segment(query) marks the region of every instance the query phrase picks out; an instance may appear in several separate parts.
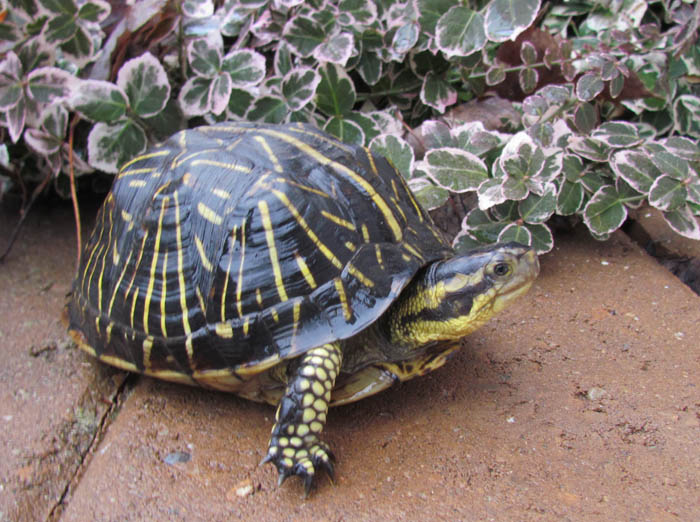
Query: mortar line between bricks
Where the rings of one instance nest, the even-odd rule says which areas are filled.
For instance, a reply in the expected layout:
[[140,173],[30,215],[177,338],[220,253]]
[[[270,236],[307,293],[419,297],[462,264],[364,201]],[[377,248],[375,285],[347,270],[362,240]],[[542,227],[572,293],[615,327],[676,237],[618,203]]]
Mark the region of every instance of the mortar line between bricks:
[[87,449],[82,455],[79,463],[75,471],[70,479],[67,483],[60,497],[52,507],[46,519],[46,522],[59,522],[63,512],[67,505],[67,500],[79,483],[85,471],[88,467],[96,450],[103,439],[107,429],[111,423],[111,420],[121,408],[123,401],[128,389],[131,389],[140,376],[136,374],[128,374],[124,380],[115,391],[110,398],[111,405],[103,414]]

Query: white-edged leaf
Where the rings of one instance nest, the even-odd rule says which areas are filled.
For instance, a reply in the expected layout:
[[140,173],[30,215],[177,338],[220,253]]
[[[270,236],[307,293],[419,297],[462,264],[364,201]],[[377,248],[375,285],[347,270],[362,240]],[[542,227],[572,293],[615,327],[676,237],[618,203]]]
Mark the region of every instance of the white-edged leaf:
[[23,96],[23,83],[21,78],[22,70],[22,65],[15,52],[9,51],[4,59],[0,64],[0,111],[6,111],[15,106]]
[[673,211],[664,213],[664,217],[671,228],[679,234],[690,239],[700,240],[700,224],[698,220],[698,217],[694,216],[689,207],[686,205]]
[[557,201],[556,210],[557,214],[564,216],[572,215],[578,212],[581,208],[584,198],[584,190],[582,184],[563,180],[559,189],[557,196]]
[[614,153],[611,158],[610,162],[610,166],[615,174],[622,178],[636,190],[642,193],[648,193],[656,179],[662,174],[654,164],[648,154],[635,150],[622,150]]
[[94,125],[88,137],[88,152],[89,164],[93,167],[109,173],[118,173],[118,167],[130,159],[146,150],[147,144],[146,135],[139,125],[132,120],[127,119],[111,124],[99,122]]
[[662,173],[678,180],[686,180],[689,176],[690,168],[687,160],[683,158],[664,150],[660,150],[650,155],[651,160]]
[[24,97],[21,97],[17,103],[4,113],[6,122],[10,136],[11,141],[14,143],[18,142],[24,128],[27,115],[26,112],[26,101]]
[[23,138],[24,142],[36,152],[41,155],[46,156],[56,153],[59,149],[62,141],[42,130],[32,128],[28,128],[24,133]]
[[484,31],[484,19],[481,14],[466,7],[455,5],[439,18],[436,28],[436,42],[438,47],[447,57],[458,56],[466,56],[481,50],[486,42],[486,35]]
[[369,147],[373,154],[387,158],[406,180],[411,177],[414,166],[414,152],[410,145],[403,139],[395,135],[387,134],[382,134],[371,140]]
[[422,167],[433,181],[451,191],[459,193],[477,190],[480,184],[488,178],[488,170],[484,161],[475,155],[460,149],[449,147],[432,149],[426,153]]
[[524,222],[534,224],[540,224],[545,222],[556,212],[556,186],[552,183],[547,183],[541,196],[531,192],[526,199],[520,201],[518,205],[519,212]]
[[326,38],[323,43],[315,48],[312,54],[314,58],[320,62],[331,62],[344,67],[351,56],[354,49],[354,38],[352,34],[348,32],[342,32]]
[[289,110],[284,100],[275,96],[264,96],[255,100],[253,104],[250,108],[246,116],[247,119],[255,121],[262,121],[270,123],[283,123],[289,114]]
[[494,206],[502,203],[506,201],[506,197],[503,193],[502,184],[503,179],[495,178],[490,178],[483,181],[479,186],[477,190],[478,200],[478,207],[482,210],[486,210]]
[[317,87],[321,80],[321,76],[313,69],[309,67],[299,67],[291,70],[285,75],[282,81],[282,93],[289,108],[294,111],[302,109],[305,106],[312,100],[316,92]]
[[119,70],[116,83],[127,95],[131,109],[140,117],[145,118],[152,117],[164,109],[170,96],[170,86],[167,75],[161,63],[154,56],[147,52],[138,57],[125,62]]
[[26,91],[33,100],[40,103],[49,103],[69,98],[73,89],[77,82],[76,78],[66,71],[55,67],[44,67],[34,70],[29,73],[26,79],[27,86]]
[[195,18],[204,18],[211,17],[214,12],[214,5],[212,0],[183,0],[180,5],[183,14],[188,17]]
[[320,67],[318,71],[321,76],[321,80],[316,90],[316,101],[318,109],[330,116],[342,116],[351,111],[355,102],[356,96],[353,82],[344,70],[335,64],[327,63]]
[[526,132],[522,131],[514,135],[504,148],[499,159],[499,165],[508,176],[523,179],[530,179],[538,176],[543,169],[545,164],[545,157],[542,150]]
[[205,38],[200,38],[190,42],[187,46],[187,56],[188,62],[193,71],[198,75],[211,78],[217,74],[221,67],[222,55],[222,50],[213,39]]
[[360,61],[356,67],[356,70],[362,78],[364,82],[371,86],[376,84],[382,78],[383,63],[376,53],[372,52],[365,52],[360,59]]
[[265,76],[266,69],[264,56],[257,52],[249,49],[232,50],[223,59],[221,68],[230,74],[233,87],[243,89],[257,85],[262,81]]
[[584,158],[597,162],[607,162],[613,149],[601,141],[594,138],[579,136],[570,136],[568,140],[568,148],[573,152]]
[[120,119],[125,115],[128,105],[128,98],[122,89],[111,82],[95,80],[84,80],[80,82],[80,86],[74,90],[69,102],[70,106],[88,120],[95,122],[112,122]]
[[601,235],[609,234],[618,229],[624,222],[627,216],[627,208],[622,204],[620,196],[612,185],[606,185],[597,190],[585,206],[583,212],[583,218],[585,223],[590,230],[596,234]]
[[531,241],[530,245],[534,248],[537,254],[541,255],[551,251],[554,244],[554,239],[550,228],[545,224],[525,224],[525,226],[531,234]]
[[497,241],[503,243],[512,242],[516,242],[523,245],[529,246],[532,241],[532,236],[528,228],[522,224],[512,223],[502,229],[498,237]]
[[211,79],[199,76],[194,76],[188,80],[182,87],[178,96],[178,101],[184,115],[189,117],[203,115],[210,111],[211,105]]
[[339,12],[349,13],[357,24],[370,25],[377,19],[377,7],[375,2],[370,0],[341,0],[338,6]]
[[421,206],[428,210],[432,210],[440,207],[445,204],[445,203],[449,197],[449,191],[441,187],[437,186],[426,178],[413,178],[408,183],[411,190]]
[[364,132],[358,124],[351,120],[339,117],[333,117],[328,121],[324,127],[325,131],[335,136],[343,142],[346,143],[361,146],[364,144],[365,140]]
[[443,113],[447,107],[457,102],[457,91],[441,76],[435,74],[431,71],[426,74],[420,92],[420,98],[423,103],[437,110],[438,112]]
[[658,177],[654,182],[649,192],[649,203],[654,207],[666,212],[676,210],[686,204],[687,191],[683,182],[665,174]]
[[687,138],[679,136],[674,136],[665,139],[661,142],[666,150],[686,160],[698,162],[700,161],[700,148],[698,144]]
[[489,40],[495,42],[503,42],[507,40],[514,40],[523,31],[532,24],[536,17],[540,6],[540,0],[493,0],[488,3],[485,20],[485,33]]
[[673,104],[675,127],[681,135],[691,136],[695,138],[700,137],[700,97],[689,94],[684,94],[677,97]]
[[579,100],[585,102],[593,100],[597,95],[601,93],[604,87],[604,83],[598,72],[587,72],[579,78],[576,84],[576,95]]
[[598,139],[613,148],[631,147],[637,145],[644,140],[639,135],[636,125],[621,121],[611,121],[602,124],[593,132],[592,136]]
[[211,112],[216,115],[221,114],[228,106],[232,91],[232,84],[231,79],[228,73],[224,71],[214,78],[211,83]]
[[294,53],[302,57],[307,58],[311,56],[316,48],[324,42],[326,35],[321,26],[314,20],[305,16],[299,15],[289,20],[285,25],[283,33],[284,38],[287,44]]

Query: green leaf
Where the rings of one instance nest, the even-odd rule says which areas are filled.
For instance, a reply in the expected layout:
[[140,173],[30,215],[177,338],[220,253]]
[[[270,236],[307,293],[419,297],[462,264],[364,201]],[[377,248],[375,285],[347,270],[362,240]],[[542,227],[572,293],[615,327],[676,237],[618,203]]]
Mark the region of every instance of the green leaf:
[[61,69],[54,67],[44,67],[31,71],[26,79],[27,87],[27,92],[30,98],[39,103],[49,103],[66,99],[71,95],[73,89],[76,84],[76,79],[69,73]]
[[522,90],[526,95],[534,91],[537,85],[538,79],[538,74],[536,68],[527,68],[519,70],[519,84]]
[[75,35],[78,28],[73,14],[62,14],[50,19],[47,27],[46,36],[47,41],[53,44],[57,44],[68,41]]
[[254,121],[262,121],[270,123],[282,123],[287,117],[289,111],[284,100],[274,96],[263,96],[255,101],[247,114],[247,118]]
[[540,0],[491,0],[488,4],[485,21],[485,30],[489,40],[495,42],[503,42],[507,40],[514,40],[523,31],[533,23],[539,10],[540,4]]
[[420,34],[419,25],[414,22],[410,22],[404,24],[394,33],[391,46],[394,52],[398,55],[403,55],[409,52],[415,45]]
[[354,122],[361,128],[365,137],[365,144],[368,145],[370,141],[380,134],[379,128],[376,122],[372,118],[365,114],[358,111],[353,111],[345,115],[345,118]]
[[446,81],[442,77],[429,72],[424,79],[420,93],[420,98],[423,103],[437,110],[438,112],[443,113],[447,107],[457,102],[457,91]]
[[360,146],[364,145],[365,137],[361,127],[353,121],[339,117],[333,117],[328,121],[324,127],[324,130],[335,136],[343,142],[346,143]]
[[527,223],[536,224],[543,223],[549,219],[554,213],[556,209],[556,186],[552,183],[548,183],[542,195],[538,195],[530,193],[526,199],[519,202],[519,212],[523,220]]
[[694,216],[689,207],[687,205],[673,211],[664,213],[664,218],[672,229],[681,235],[691,239],[700,240],[700,225],[698,222],[698,218]]
[[211,85],[211,113],[215,115],[220,115],[228,106],[232,90],[231,78],[227,72],[222,72],[213,79]]
[[619,121],[612,121],[601,124],[591,135],[613,148],[631,147],[639,144],[644,140],[639,135],[637,127],[630,123]]
[[80,83],[80,87],[75,90],[70,102],[71,107],[87,119],[94,122],[112,122],[120,119],[125,115],[128,104],[128,100],[126,94],[117,86],[110,82],[94,80],[85,80]]
[[583,173],[584,169],[584,164],[580,157],[572,154],[565,154],[562,161],[562,170],[565,176],[566,180],[573,183],[578,181]]
[[443,206],[449,197],[449,193],[446,189],[437,186],[425,179],[415,179],[410,181],[413,186],[414,181],[421,181],[422,183],[411,187],[412,191],[420,204],[427,210],[432,210]]
[[429,150],[425,155],[424,168],[428,175],[439,185],[453,192],[460,193],[477,190],[480,184],[488,178],[488,170],[485,163],[475,155],[460,149],[448,147]]
[[528,246],[531,244],[532,238],[530,231],[526,226],[516,223],[512,223],[503,228],[498,237],[498,242],[516,242]]
[[604,83],[598,72],[587,72],[578,79],[576,86],[576,95],[579,100],[585,102],[593,100],[597,95],[601,93],[604,87]]
[[530,244],[535,250],[538,255],[541,255],[551,251],[554,244],[554,239],[551,231],[547,225],[543,224],[526,224],[525,226],[531,234],[532,241]]
[[689,176],[689,165],[688,161],[671,153],[664,150],[660,150],[650,155],[651,160],[662,173],[666,175],[681,181],[687,179]]
[[686,201],[687,192],[684,184],[679,180],[667,175],[662,175],[655,180],[649,192],[649,203],[653,206],[663,211],[671,211],[676,210],[684,205]]
[[613,186],[609,185],[605,185],[598,190],[591,198],[584,208],[583,213],[583,218],[585,223],[592,232],[599,235],[609,234],[618,229],[624,222],[627,216],[627,209],[623,204],[619,195]]
[[248,90],[233,89],[229,101],[228,110],[233,114],[241,118],[243,118],[251,106],[253,101],[255,98]]
[[377,19],[377,8],[374,1],[366,0],[341,0],[338,6],[338,10],[341,12],[350,14],[356,23],[364,25],[370,25]]
[[496,205],[503,203],[506,199],[503,193],[502,184],[503,179],[497,178],[490,178],[483,181],[479,186],[477,190],[478,200],[478,207],[482,210],[486,210]]
[[291,70],[285,75],[282,81],[282,93],[289,108],[294,111],[299,110],[308,104],[313,98],[316,92],[317,87],[321,80],[321,76],[314,70],[309,67],[300,67]]
[[490,66],[486,73],[485,81],[488,86],[493,86],[499,84],[505,80],[506,76],[505,69],[500,66]]
[[214,12],[214,5],[212,0],[183,0],[181,3],[181,8],[184,15],[191,18],[207,18],[212,16]]
[[581,134],[589,134],[594,128],[597,122],[597,116],[595,108],[590,103],[582,103],[575,108],[574,115],[574,120],[576,127]]
[[315,21],[304,16],[296,16],[287,22],[284,28],[283,35],[292,52],[302,57],[307,58],[311,56],[316,48],[324,42],[326,35],[321,26]]
[[201,38],[191,41],[187,46],[187,52],[188,62],[193,71],[198,75],[210,78],[214,77],[219,71],[221,67],[222,55],[221,49],[216,46],[213,41],[205,38]]
[[123,64],[119,71],[116,84],[126,93],[129,100],[129,104],[134,113],[143,118],[152,117],[163,109],[166,105],[170,96],[170,86],[167,75],[162,65],[154,56],[147,52],[136,58],[130,60]]
[[316,101],[318,109],[324,113],[331,116],[342,116],[352,110],[355,102],[356,96],[353,83],[343,69],[334,64],[328,63],[318,69],[321,76],[321,80],[316,91]]
[[105,19],[109,14],[111,10],[110,4],[106,2],[97,0],[91,0],[81,6],[78,15],[80,19],[98,23]]
[[78,10],[74,0],[39,0],[39,4],[45,8],[49,11],[56,14],[65,14],[74,15]]
[[255,51],[248,49],[230,51],[223,59],[221,68],[230,74],[233,87],[243,89],[257,85],[262,81],[265,76],[266,69],[265,62],[265,57]]
[[344,67],[351,56],[354,49],[354,39],[352,34],[348,32],[343,32],[332,35],[324,40],[322,44],[316,47],[313,52],[313,57],[320,62],[328,62],[335,63]]
[[211,105],[211,88],[212,80],[204,77],[196,76],[191,78],[183,85],[178,96],[178,101],[184,115],[189,117],[203,115],[210,111]]
[[111,124],[100,122],[94,125],[88,137],[88,156],[90,165],[105,172],[115,173],[119,171],[117,167],[146,150],[147,143],[146,134],[134,120],[127,119]]
[[364,82],[371,86],[376,84],[381,79],[383,68],[383,63],[376,53],[372,52],[364,52],[356,68],[357,71],[362,78]]
[[413,150],[407,142],[398,136],[387,134],[383,134],[374,138],[370,143],[369,148],[373,154],[387,158],[406,180],[411,177],[414,163],[414,155]]
[[431,35],[435,35],[436,27],[438,21],[443,14],[444,14],[455,4],[453,0],[418,0],[418,5],[419,21],[423,32]]
[[594,138],[589,138],[576,136],[569,139],[569,149],[584,158],[598,162],[607,162],[612,150],[609,146],[601,141]]
[[688,135],[696,138],[700,137],[700,97],[688,94],[685,94],[678,97],[674,102],[673,109],[674,107],[675,124],[676,130],[683,135]]
[[515,177],[507,177],[502,183],[502,190],[504,195],[508,200],[517,201],[525,199],[528,195],[529,189],[523,178]]
[[557,214],[565,216],[574,214],[578,212],[583,204],[584,196],[583,186],[579,183],[573,183],[567,180],[564,180],[559,190],[557,197],[557,201],[556,210]]
[[690,139],[678,136],[674,136],[665,139],[662,142],[665,149],[679,157],[691,161],[700,162],[700,147]]
[[622,178],[638,191],[642,193],[648,193],[655,180],[662,174],[647,154],[637,150],[624,150],[615,152],[611,158],[610,165],[614,173],[618,176]]
[[458,56],[467,56],[482,49],[486,42],[486,36],[484,30],[484,19],[482,15],[466,7],[457,5],[452,7],[438,19],[436,29],[437,33],[436,42],[438,47],[447,57]]
[[534,140],[525,132],[519,132],[507,143],[503,150],[499,159],[500,166],[508,176],[526,180],[533,178],[539,175],[545,164],[545,157],[541,148],[535,144]]

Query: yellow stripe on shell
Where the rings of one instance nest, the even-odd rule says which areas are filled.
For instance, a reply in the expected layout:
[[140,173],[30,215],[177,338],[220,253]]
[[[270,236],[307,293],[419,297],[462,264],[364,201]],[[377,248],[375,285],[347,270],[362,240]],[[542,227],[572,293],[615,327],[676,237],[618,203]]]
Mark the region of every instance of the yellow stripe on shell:
[[365,286],[370,288],[374,286],[374,282],[363,274],[360,270],[355,267],[352,263],[348,263],[347,267],[348,273],[357,279]]
[[340,300],[345,320],[349,321],[352,317],[352,312],[349,305],[343,284],[341,278],[334,278],[334,284]]
[[199,237],[195,235],[194,238],[195,245],[199,254],[204,269],[209,272],[213,272],[213,266],[211,262],[208,258],[205,251],[203,243]]
[[108,255],[110,245],[112,244],[113,221],[112,217],[113,213],[111,211],[108,213],[109,221],[109,227],[107,241],[106,241],[104,253],[100,255],[101,261],[101,265],[100,272],[98,276],[98,309],[101,314],[102,311],[103,291],[103,287],[104,271],[106,264],[106,259]]
[[131,180],[128,185],[129,187],[134,188],[141,188],[146,186],[147,182],[144,180]]
[[215,328],[216,333],[219,337],[229,339],[233,337],[233,330],[231,324],[227,322],[219,322],[221,323],[216,323]]
[[310,192],[325,198],[331,197],[326,193],[313,187],[308,186],[285,178],[279,177],[275,177],[272,181],[284,183],[293,186],[302,190]]
[[301,272],[307,283],[312,290],[316,288],[317,284],[303,257],[299,254],[295,252],[295,259],[298,265]]
[[156,167],[146,167],[142,168],[138,168],[119,172],[118,178],[126,177],[128,176],[142,174],[154,173],[157,169]]
[[259,136],[254,136],[254,140],[259,143],[264,150],[273,165],[273,171],[280,173],[284,171],[277,157],[267,141],[264,137],[257,135]]
[[284,284],[276,246],[268,204],[264,199],[257,204],[261,214],[262,222],[268,247],[268,252],[272,266],[275,282],[280,299],[283,302],[288,300],[288,298]]
[[336,224],[352,231],[355,231],[356,229],[355,225],[351,222],[333,214],[324,210],[321,210],[321,214],[322,216]]
[[164,254],[163,266],[162,273],[162,289],[160,299],[160,310],[161,330],[163,338],[167,338],[166,321],[166,311],[165,307],[167,295],[167,276],[168,254],[167,249]]
[[373,173],[378,176],[379,174],[378,170],[377,170],[373,155],[368,147],[362,147],[365,152],[369,163]]
[[231,196],[230,192],[227,191],[222,189],[215,188],[211,190],[213,194],[222,199],[229,199]]
[[142,344],[143,364],[144,368],[149,371],[151,367],[151,352],[153,345],[153,337],[149,336],[144,339]]
[[[232,253],[230,251],[229,256],[229,260],[224,277],[224,281],[222,290],[220,310],[221,317],[221,321],[224,322],[226,321],[226,300],[230,275],[233,257]],[[233,246],[235,243],[237,232],[237,225],[234,225],[231,235],[231,250],[233,250]]]
[[244,220],[241,226],[241,238],[240,242],[241,246],[240,262],[237,282],[236,291],[236,302],[239,318],[243,317],[242,308],[242,297],[243,275],[244,261],[245,259],[246,243],[245,229],[246,221]]
[[128,255],[121,272],[118,278],[114,287],[113,293],[109,303],[109,306],[107,311],[107,315],[111,317],[113,305],[118,292],[122,281],[126,272],[129,267],[129,262],[133,253],[133,250],[131,250]]
[[402,231],[400,226],[387,203],[368,181],[348,167],[325,156],[316,149],[292,136],[279,131],[261,128],[256,130],[261,133],[273,136],[292,145],[302,152],[311,157],[321,164],[330,166],[338,172],[343,174],[350,178],[353,182],[361,187],[363,191],[367,193],[380,211],[393,234],[396,241],[401,241],[402,237]]
[[132,331],[135,327],[134,319],[136,304],[139,292],[139,288],[137,286],[135,290],[133,293],[130,315],[130,324]]
[[177,266],[179,289],[179,296],[182,314],[183,329],[186,335],[190,335],[191,331],[189,322],[188,309],[186,299],[186,287],[184,277],[184,261],[180,215],[178,191],[173,192],[175,211],[176,237],[177,261]]
[[[150,269],[148,285],[144,302],[143,319],[143,323],[144,333],[149,334],[148,320],[150,312],[150,305],[153,293],[156,277],[155,277],[158,260],[163,221],[169,198],[168,196],[163,196],[161,203],[161,208],[152,256],[152,260]],[[160,300],[164,301],[164,297]]]
[[134,164],[138,162],[157,157],[161,157],[167,155],[171,153],[171,151],[167,149],[164,150],[156,151],[135,157],[123,165],[122,166],[118,174],[123,174],[125,169]]
[[192,160],[191,164],[192,166],[201,165],[207,165],[225,169],[232,170],[237,172],[250,173],[251,169],[243,165],[238,164],[234,163],[221,162],[213,160],[205,159]]
[[222,224],[223,218],[219,215],[212,209],[200,201],[197,205],[197,211],[204,219],[217,226]]

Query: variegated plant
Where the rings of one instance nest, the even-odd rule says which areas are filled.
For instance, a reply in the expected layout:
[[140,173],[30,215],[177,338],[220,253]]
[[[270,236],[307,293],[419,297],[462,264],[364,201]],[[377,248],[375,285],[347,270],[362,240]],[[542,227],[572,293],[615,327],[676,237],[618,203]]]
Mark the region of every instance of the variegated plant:
[[605,238],[622,225],[629,210],[646,203],[659,209],[676,232],[700,240],[700,150],[696,141],[700,135],[700,47],[697,42],[699,4],[677,0],[599,2],[595,1],[485,0],[311,0],[155,0],[127,3],[98,0],[0,0],[0,123],[7,137],[0,147],[0,196],[14,184],[50,176],[64,178],[68,168],[68,123],[72,113],[81,119],[73,146],[73,167],[78,175],[94,169],[112,173],[122,163],[178,129],[204,122],[240,119],[271,122],[309,121],[346,141],[365,145],[391,159],[427,208],[438,208],[455,194],[470,194],[475,206],[465,217],[455,242],[462,247],[502,240],[531,243],[542,253],[553,247],[548,220],[557,214],[582,221],[596,238]]

